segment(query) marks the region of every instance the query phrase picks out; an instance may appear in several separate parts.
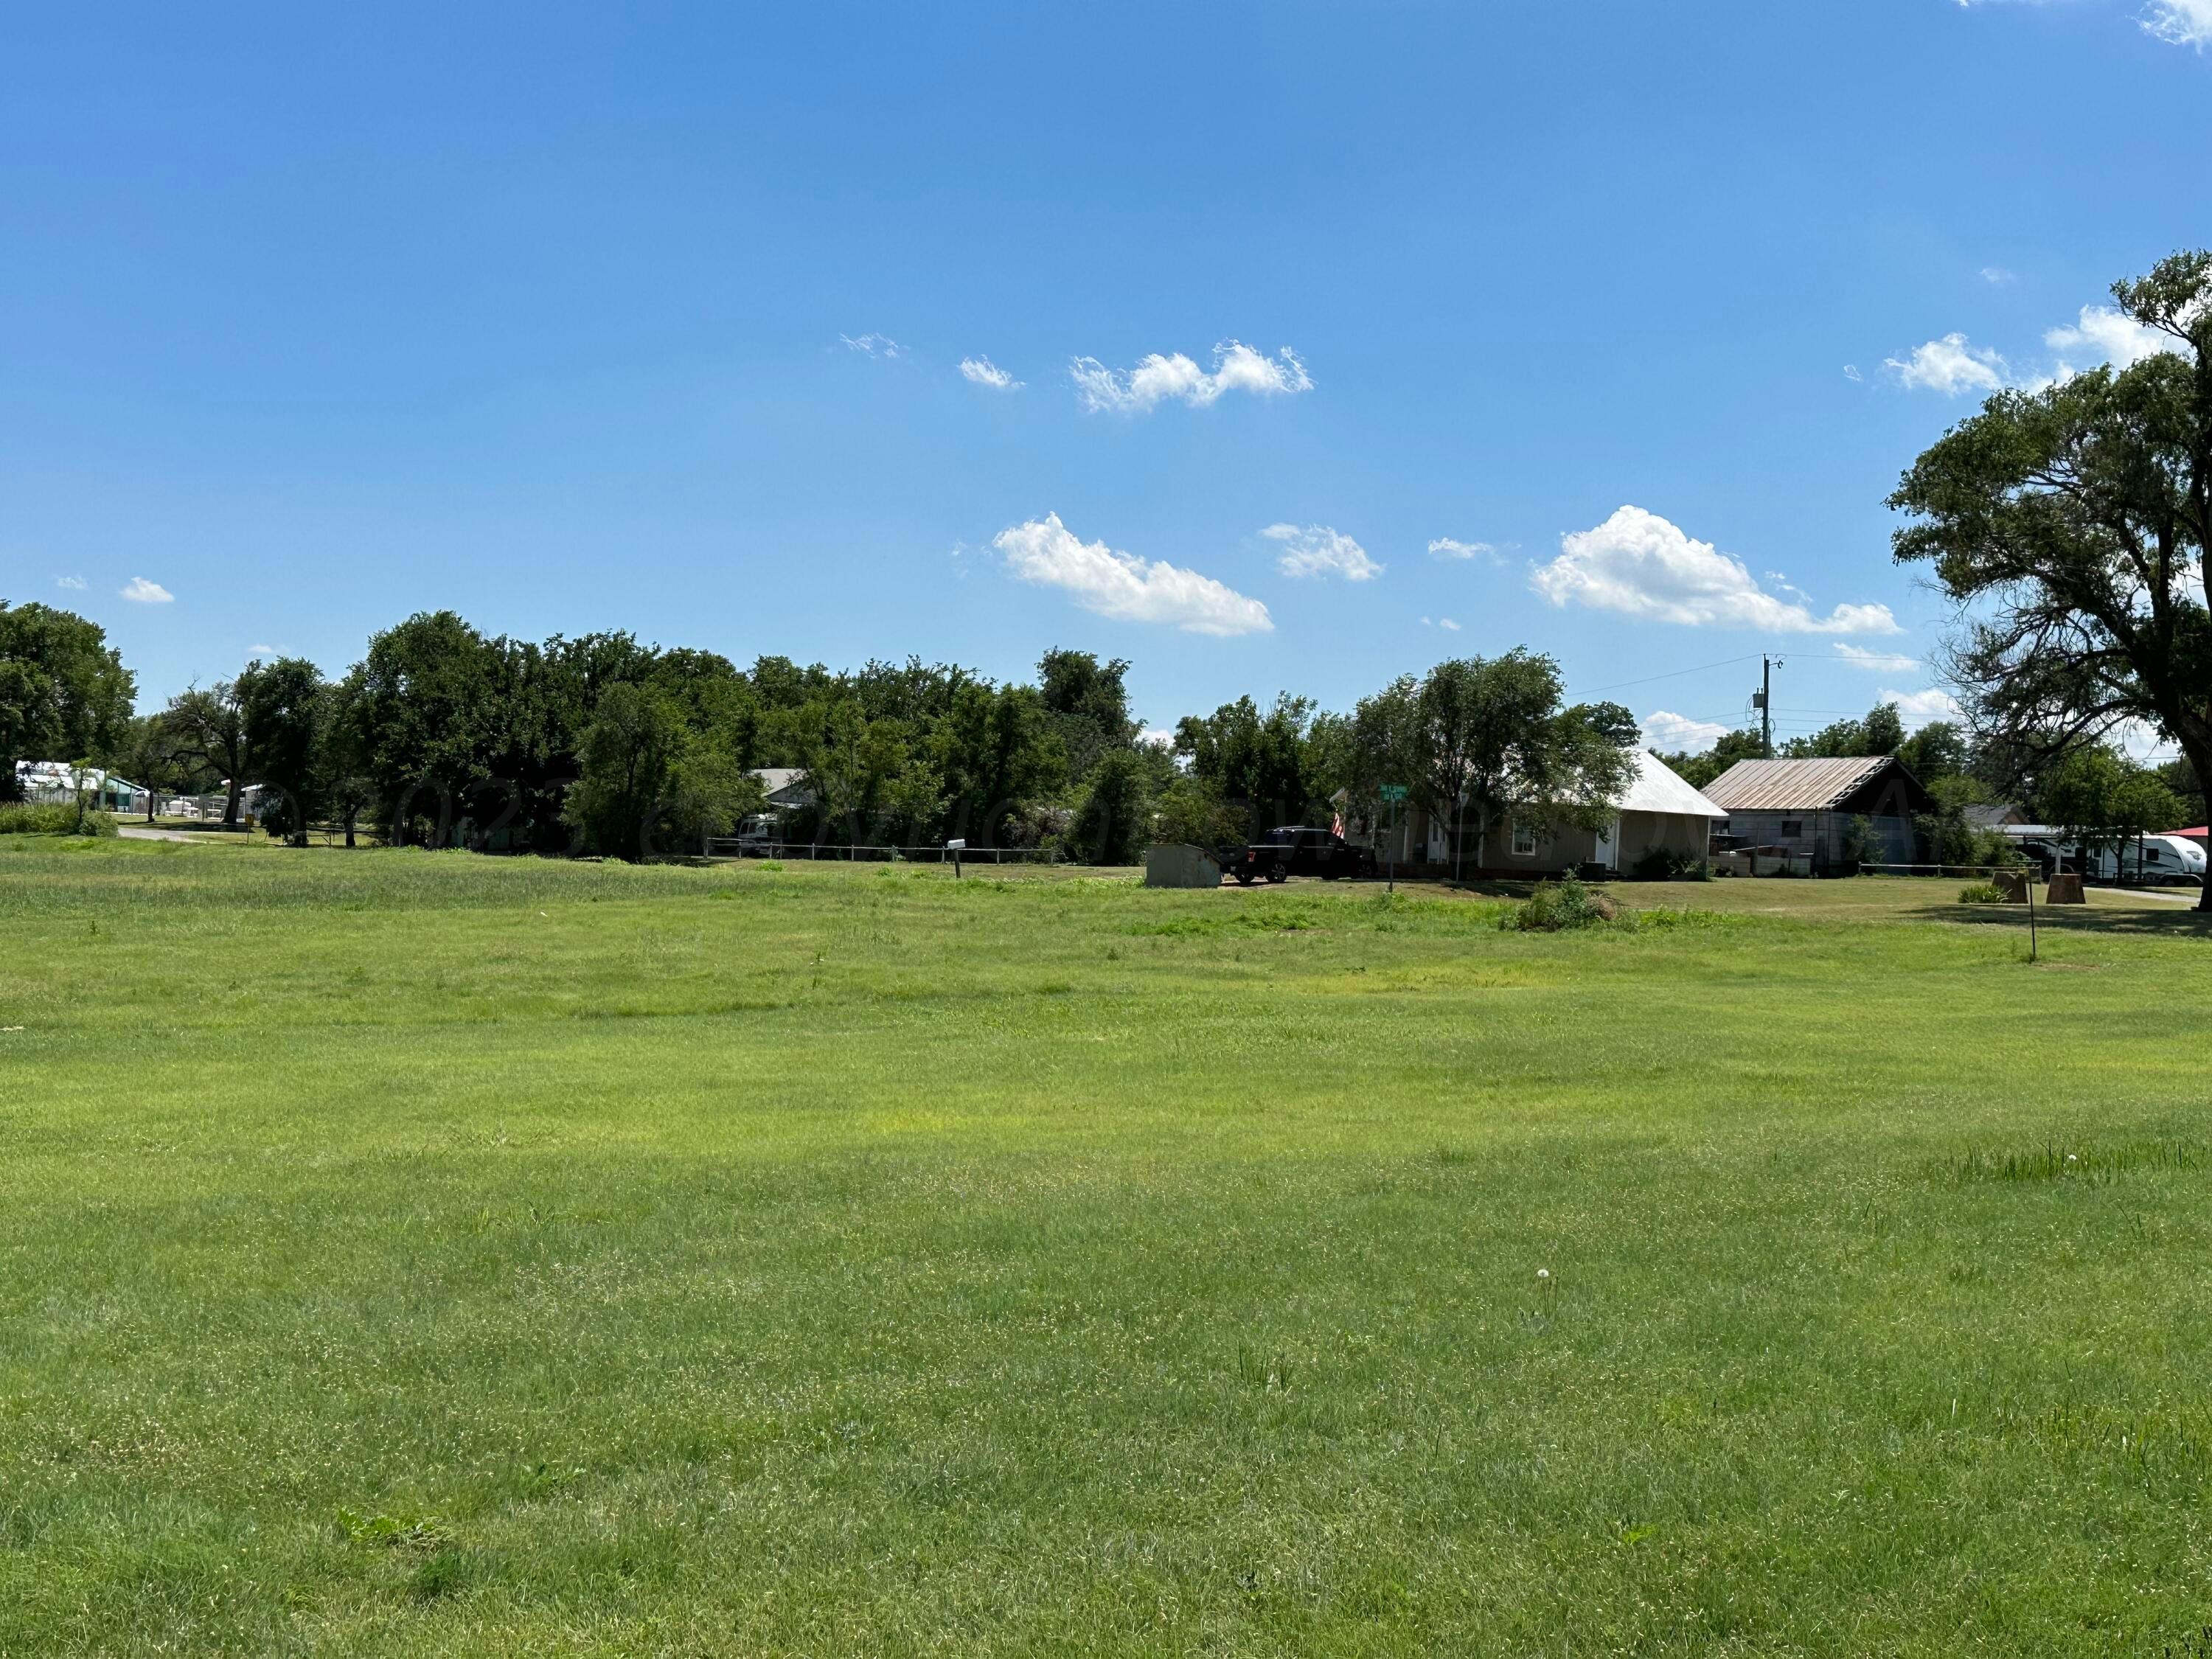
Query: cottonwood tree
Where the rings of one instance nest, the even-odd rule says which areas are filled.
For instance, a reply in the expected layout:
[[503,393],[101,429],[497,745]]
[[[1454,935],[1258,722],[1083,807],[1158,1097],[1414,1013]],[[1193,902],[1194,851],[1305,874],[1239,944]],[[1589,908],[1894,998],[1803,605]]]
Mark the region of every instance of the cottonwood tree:
[[[2179,252],[2112,290],[2120,312],[2160,349],[2124,368],[2100,368],[2039,389],[2002,391],[1918,458],[1887,501],[1912,519],[1893,538],[1899,562],[1927,563],[1962,611],[1947,665],[1985,740],[2038,754],[2078,748],[2133,722],[2173,740],[2199,776],[2212,775],[2212,622],[2204,599],[2205,553],[2212,531],[2212,252]],[[2199,906],[2212,911],[2212,884]]]

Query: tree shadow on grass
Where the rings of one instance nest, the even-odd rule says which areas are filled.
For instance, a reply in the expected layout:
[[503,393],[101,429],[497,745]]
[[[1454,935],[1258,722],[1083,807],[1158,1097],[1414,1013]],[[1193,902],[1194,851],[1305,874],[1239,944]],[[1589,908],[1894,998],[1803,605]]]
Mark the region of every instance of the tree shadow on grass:
[[[2212,915],[2179,905],[2122,908],[2071,905],[2050,907],[2039,903],[2034,913],[2037,927],[2081,933],[2153,936],[2212,938]],[[1924,920],[2015,929],[2024,934],[2028,927],[2028,913],[2025,906],[1930,902],[1911,913]]]

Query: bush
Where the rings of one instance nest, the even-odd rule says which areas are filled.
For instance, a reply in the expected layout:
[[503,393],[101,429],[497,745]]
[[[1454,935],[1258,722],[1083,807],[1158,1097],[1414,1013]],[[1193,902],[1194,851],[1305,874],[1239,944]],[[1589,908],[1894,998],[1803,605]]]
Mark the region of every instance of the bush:
[[1960,890],[1957,902],[1966,904],[2004,902],[2006,898],[2005,891],[1993,883],[1984,882],[1967,885]]
[[1540,882],[1530,899],[1508,913],[1503,921],[1514,930],[1553,932],[1598,925],[1612,921],[1618,912],[1611,901],[1603,895],[1594,891],[1571,873],[1557,882]]
[[117,821],[111,813],[95,809],[83,812],[81,823],[77,807],[71,803],[0,803],[0,834],[82,835],[95,837],[113,837],[117,833]]

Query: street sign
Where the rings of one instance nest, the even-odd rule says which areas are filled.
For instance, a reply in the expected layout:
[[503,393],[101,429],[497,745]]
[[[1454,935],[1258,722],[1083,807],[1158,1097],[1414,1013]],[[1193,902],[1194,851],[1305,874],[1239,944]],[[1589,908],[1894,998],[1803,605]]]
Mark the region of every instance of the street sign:
[[1392,803],[1402,802],[1407,796],[1407,786],[1395,784],[1384,784],[1380,788],[1381,799]]

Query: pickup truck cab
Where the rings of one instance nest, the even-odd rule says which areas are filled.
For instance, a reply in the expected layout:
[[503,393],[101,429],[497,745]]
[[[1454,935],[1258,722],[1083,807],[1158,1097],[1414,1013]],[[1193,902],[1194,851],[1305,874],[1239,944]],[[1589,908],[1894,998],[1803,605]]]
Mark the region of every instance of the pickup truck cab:
[[1221,859],[1225,872],[1241,884],[1249,885],[1259,879],[1279,884],[1293,875],[1318,877],[1323,879],[1374,876],[1378,867],[1372,850],[1352,845],[1325,827],[1282,826],[1268,832],[1264,840],[1241,848],[1224,848]]

